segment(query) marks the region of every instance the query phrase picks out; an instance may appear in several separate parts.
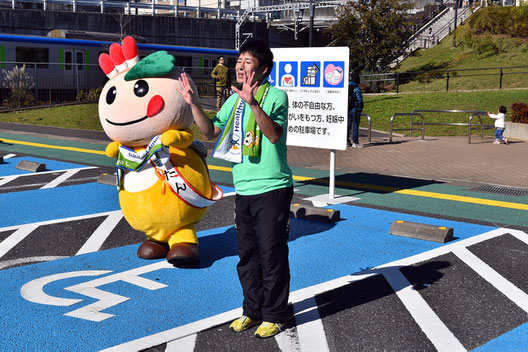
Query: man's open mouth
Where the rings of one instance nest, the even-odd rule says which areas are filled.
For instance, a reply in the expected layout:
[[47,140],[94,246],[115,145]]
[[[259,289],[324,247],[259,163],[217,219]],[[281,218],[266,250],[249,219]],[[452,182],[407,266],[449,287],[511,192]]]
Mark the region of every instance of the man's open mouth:
[[126,122],[119,123],[117,122],[113,122],[107,119],[106,120],[108,123],[117,126],[124,126],[133,124],[138,123],[148,118],[149,117],[145,116],[139,119]]

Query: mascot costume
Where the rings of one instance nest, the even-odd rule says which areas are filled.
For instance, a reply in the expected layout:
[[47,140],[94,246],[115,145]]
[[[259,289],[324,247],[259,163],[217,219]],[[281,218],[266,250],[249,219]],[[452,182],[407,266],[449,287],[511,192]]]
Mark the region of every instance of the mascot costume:
[[205,162],[206,150],[204,145],[195,141],[193,133],[189,128],[193,122],[191,110],[177,90],[181,88],[178,78],[182,72],[174,66],[175,58],[164,51],[157,51],[139,61],[137,45],[132,37],[126,37],[120,45],[115,43],[110,46],[109,54],[100,54],[99,65],[109,78],[101,93],[98,107],[100,120],[105,132],[112,141],[106,148],[106,156],[117,158],[117,183],[120,205],[125,218],[132,227],[146,234],[147,240],[140,245],[137,252],[138,257],[146,259],[166,258],[168,262],[176,266],[196,265],[200,258],[197,236],[194,226],[206,214],[207,208],[222,196],[221,190],[211,182]]

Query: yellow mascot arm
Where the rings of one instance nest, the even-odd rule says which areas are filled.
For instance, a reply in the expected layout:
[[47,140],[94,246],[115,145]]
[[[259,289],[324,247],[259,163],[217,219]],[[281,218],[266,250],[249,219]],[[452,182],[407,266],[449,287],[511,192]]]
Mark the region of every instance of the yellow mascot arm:
[[107,157],[115,157],[118,155],[120,143],[114,141],[109,144],[108,145],[106,148],[105,153]]
[[164,145],[179,148],[185,148],[189,146],[193,142],[194,138],[194,134],[193,134],[192,130],[187,128],[182,130],[169,130],[165,132],[161,135],[161,141]]

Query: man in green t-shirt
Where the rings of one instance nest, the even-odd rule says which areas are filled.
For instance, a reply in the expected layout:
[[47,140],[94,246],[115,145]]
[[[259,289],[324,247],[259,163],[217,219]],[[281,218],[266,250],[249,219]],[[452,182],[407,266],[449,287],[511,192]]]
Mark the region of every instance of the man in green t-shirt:
[[229,68],[225,64],[225,58],[222,56],[218,56],[218,63],[213,70],[210,76],[215,79],[216,87],[216,103],[217,111],[219,111],[223,103],[225,102],[229,95],[229,91],[231,83],[230,81]]
[[196,124],[208,140],[219,137],[213,155],[233,161],[233,177],[236,194],[235,203],[235,221],[240,259],[237,269],[244,296],[243,305],[243,315],[231,324],[230,329],[236,332],[240,332],[260,323],[255,333],[256,337],[270,337],[280,333],[289,317],[287,311],[290,277],[288,254],[288,244],[290,205],[293,194],[293,183],[291,170],[288,166],[286,140],[288,121],[288,98],[286,93],[270,85],[266,79],[273,66],[273,54],[267,45],[254,39],[240,47],[236,68],[236,79],[241,88],[232,87],[234,92],[213,119],[207,118],[186,76],[182,75],[180,93],[191,107]]

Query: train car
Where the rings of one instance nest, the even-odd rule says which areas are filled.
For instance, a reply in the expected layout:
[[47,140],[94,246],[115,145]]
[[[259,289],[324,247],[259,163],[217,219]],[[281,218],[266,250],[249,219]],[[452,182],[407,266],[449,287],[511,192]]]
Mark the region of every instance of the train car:
[[[15,68],[25,66],[25,74],[26,83],[37,95],[36,100],[54,100],[68,91],[77,94],[82,90],[96,89],[103,86],[107,78],[98,66],[98,58],[101,53],[108,53],[108,49],[111,44],[120,41],[118,37],[113,38],[107,34],[99,34],[94,32],[54,30],[46,37],[19,35],[0,35],[0,88],[7,89],[16,84],[17,76],[8,72]],[[176,58],[176,66],[180,67],[190,74],[197,83],[211,82],[210,72],[216,64],[218,56],[224,56],[230,68],[234,68],[237,53],[235,50],[141,43],[145,40],[140,37],[136,37],[141,59],[154,51],[165,50]],[[106,40],[96,40],[101,37]]]

